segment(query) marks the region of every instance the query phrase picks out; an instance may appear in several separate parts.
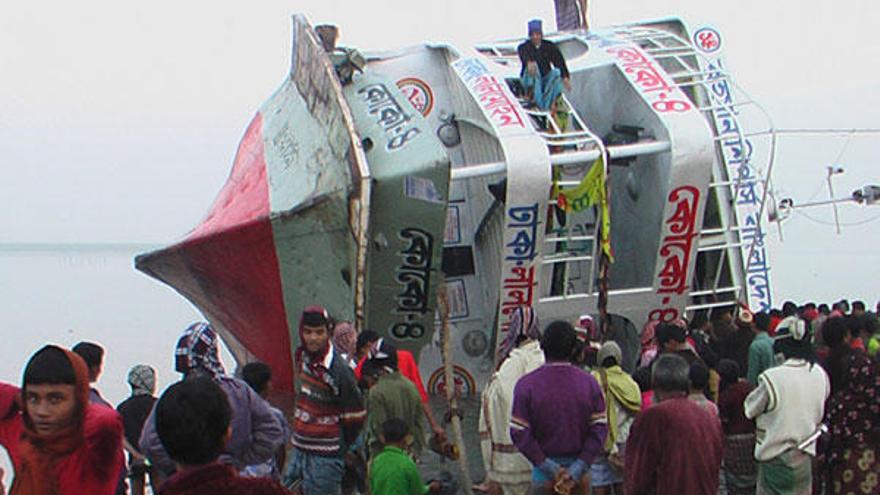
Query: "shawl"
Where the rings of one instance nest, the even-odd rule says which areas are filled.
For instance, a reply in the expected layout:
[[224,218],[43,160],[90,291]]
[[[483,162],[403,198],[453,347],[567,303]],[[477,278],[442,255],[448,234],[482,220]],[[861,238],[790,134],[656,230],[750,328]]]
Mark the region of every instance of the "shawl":
[[523,376],[537,369],[544,364],[544,356],[537,341],[531,342],[513,350],[508,358],[502,364],[483,391],[478,430],[480,435],[481,451],[488,475],[491,480],[505,484],[510,483],[517,484],[531,482],[532,465],[519,451],[510,439],[510,424],[511,420],[514,388],[518,380]]
[[499,350],[498,360],[499,366],[510,354],[513,349],[524,340],[531,340],[538,341],[541,337],[541,332],[537,314],[531,306],[518,306],[513,311],[509,328]]
[[193,371],[198,370],[205,372],[215,380],[221,376],[225,375],[225,370],[219,359],[219,351],[217,337],[212,325],[206,322],[197,322],[188,327],[178,341],[175,353],[175,370],[185,375]]
[[[76,450],[84,443],[85,439],[83,426],[88,402],[89,388],[88,367],[83,359],[71,351],[62,348],[70,361],[76,377],[75,398],[77,404],[74,421],[70,426],[50,435],[41,435],[37,433],[27,411],[27,401],[23,400],[24,406],[24,430],[19,448],[21,463],[10,491],[10,495],[54,495],[59,493],[58,479],[53,475],[57,462]],[[26,393],[27,385],[23,383],[22,396]]]
[[608,368],[599,368],[596,376],[602,386],[606,399],[606,411],[609,430],[605,445],[605,451],[612,451],[617,442],[618,436],[618,426],[617,409],[612,402],[616,402],[625,409],[635,414],[641,410],[642,400],[640,389],[631,377],[617,364]]
[[340,349],[338,350],[348,358],[352,358],[356,355],[357,331],[351,322],[340,322],[333,328],[333,343],[335,348]]
[[861,445],[877,445],[880,440],[880,375],[875,364],[864,354],[859,352],[851,352],[846,359],[846,374],[845,381],[831,397],[826,406],[826,421],[830,427],[831,438],[829,452],[829,460],[834,463],[840,458],[847,447],[857,447]]
[[147,395],[152,395],[155,390],[156,382],[156,372],[152,367],[140,364],[132,367],[128,375],[127,380],[132,389],[132,396]]

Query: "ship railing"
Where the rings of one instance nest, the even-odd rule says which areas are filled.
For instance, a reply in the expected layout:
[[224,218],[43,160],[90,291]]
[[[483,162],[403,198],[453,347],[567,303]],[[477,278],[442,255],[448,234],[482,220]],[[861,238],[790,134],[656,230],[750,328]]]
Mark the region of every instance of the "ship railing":
[[[556,181],[556,187],[563,190],[578,186],[595,161],[602,158],[607,176],[610,160],[668,152],[671,148],[670,142],[665,140],[646,141],[606,147],[603,142],[587,125],[564,93],[561,98],[569,115],[565,127],[560,126],[550,111],[527,107],[525,99],[518,100],[523,112],[528,115],[536,133],[544,139],[550,155],[551,172],[555,177],[562,166],[568,171],[580,169],[581,173],[567,174],[565,180]],[[541,272],[543,290],[539,297],[540,303],[556,303],[565,304],[574,300],[596,295],[596,279],[598,255],[598,232],[599,222],[593,221],[592,225],[588,225],[589,234],[570,226],[550,229],[544,240],[544,255]],[[478,46],[478,51],[490,60],[505,66],[518,61],[515,44]],[[462,180],[506,171],[504,162],[473,165],[452,170],[452,180]],[[552,194],[548,197],[547,208],[555,209],[558,201]],[[571,283],[574,272],[579,274],[582,283]],[[513,90],[514,77],[507,77],[507,81]]]
[[[666,152],[670,150],[670,142],[662,140],[619,145],[605,147],[610,160]],[[502,173],[506,171],[506,162],[501,161],[478,164],[473,164],[462,167],[453,168],[450,172],[452,181],[460,181]],[[552,166],[575,165],[581,163],[591,163],[603,155],[599,149],[555,154],[550,155],[550,161]],[[578,181],[566,181],[559,184],[569,186],[576,185]]]
[[[646,53],[660,62],[677,87],[689,95],[708,122],[713,134],[717,158],[714,166],[710,197],[717,201],[720,225],[702,229],[698,254],[698,266],[702,258],[704,266],[711,255],[719,257],[713,264],[717,267],[712,281],[706,287],[695,275],[687,311],[734,305],[739,300],[747,300],[745,277],[746,264],[764,236],[759,233],[748,240],[739,226],[743,222],[733,205],[743,184],[743,177],[730,178],[728,158],[722,146],[732,139],[746,144],[749,137],[759,136],[769,138],[767,154],[763,160],[746,155],[747,164],[754,169],[764,189],[760,202],[759,215],[763,215],[764,207],[775,157],[775,128],[769,114],[739,86],[720,64],[715,64],[696,50],[690,41],[668,31],[646,26],[623,26],[614,30],[615,35],[637,45]],[[767,128],[756,132],[745,132],[740,120],[741,113],[754,108],[766,124]],[[727,85],[732,101],[725,101],[713,92],[713,85]],[[721,131],[716,124],[716,115],[734,122],[732,129]],[[726,265],[729,276],[724,276],[723,270]]]
[[[602,141],[585,123],[566,95],[562,94],[559,99],[567,111],[567,120],[561,125],[551,112],[533,108],[525,110],[538,134],[546,142],[551,160],[551,173],[554,177],[562,176],[564,170],[575,168],[583,172],[568,175],[567,180],[556,180],[556,192],[578,186],[595,161],[603,157],[607,174],[608,151]],[[594,222],[588,234],[582,231],[578,232],[571,226],[553,228],[544,239],[544,251],[542,277],[544,290],[539,296],[539,301],[549,297],[559,296],[563,299],[593,294],[596,254],[598,222]],[[555,221],[554,211],[557,207],[557,199],[551,192],[546,203],[551,210],[549,222]],[[574,284],[572,278],[576,272],[587,283]]]

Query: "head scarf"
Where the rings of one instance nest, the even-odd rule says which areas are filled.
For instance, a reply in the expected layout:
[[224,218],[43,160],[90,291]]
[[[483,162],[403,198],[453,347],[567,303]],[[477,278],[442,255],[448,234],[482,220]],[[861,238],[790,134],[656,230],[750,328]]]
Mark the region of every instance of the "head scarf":
[[519,306],[514,309],[508,331],[500,348],[498,363],[502,363],[510,354],[520,341],[524,339],[535,340],[540,340],[541,336],[541,332],[537,314],[531,306]]
[[748,309],[742,306],[739,310],[737,317],[737,324],[740,326],[749,327],[753,324],[754,320],[754,314]]
[[155,392],[156,374],[155,370],[149,366],[140,364],[132,367],[128,375],[127,382],[132,387],[132,396],[147,395],[151,395]]
[[[597,361],[599,365],[595,374],[599,380],[606,398],[606,413],[608,417],[608,425],[609,429],[605,444],[606,449],[612,450],[619,437],[617,416],[619,410],[611,403],[615,401],[630,412],[635,413],[641,409],[641,396],[639,388],[629,375],[620,366],[622,359],[622,350],[615,341],[606,341],[599,350]],[[617,360],[615,365],[606,368],[601,366],[607,357],[613,357]]]
[[333,345],[348,357],[353,357],[356,352],[357,337],[358,335],[356,330],[351,322],[340,322],[333,328]]
[[175,370],[185,375],[193,371],[198,371],[206,373],[215,379],[226,374],[225,370],[219,359],[219,351],[217,337],[211,325],[205,322],[197,322],[188,327],[178,341],[175,353]]
[[[24,405],[24,429],[19,446],[21,464],[18,468],[9,495],[21,495],[40,494],[55,495],[60,493],[57,477],[51,474],[55,472],[57,462],[77,449],[84,444],[84,421],[89,402],[89,381],[88,368],[84,360],[78,355],[66,349],[61,349],[70,361],[76,378],[75,391],[76,408],[74,422],[62,430],[49,435],[41,435],[37,433],[27,411],[27,401],[23,401]],[[23,383],[22,394],[26,391],[28,385]]]
[[647,350],[654,342],[656,329],[660,321],[655,320],[651,320],[644,325],[640,340],[643,351]]
[[775,340],[792,339],[797,342],[806,342],[809,338],[809,334],[806,326],[806,322],[797,316],[791,316],[782,320],[777,327],[777,334]]
[[593,317],[589,315],[580,316],[576,330],[580,334],[585,335],[587,341],[595,341],[599,340],[598,329],[595,321]]

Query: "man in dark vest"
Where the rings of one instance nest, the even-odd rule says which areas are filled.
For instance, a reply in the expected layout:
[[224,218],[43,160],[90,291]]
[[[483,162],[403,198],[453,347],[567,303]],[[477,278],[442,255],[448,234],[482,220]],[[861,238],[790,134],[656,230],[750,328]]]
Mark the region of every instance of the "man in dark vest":
[[541,110],[549,110],[561,93],[564,85],[566,90],[571,91],[570,75],[563,56],[556,44],[543,38],[542,21],[536,19],[528,22],[529,39],[520,44],[517,50],[522,66],[520,75],[523,87],[531,96],[531,102]]

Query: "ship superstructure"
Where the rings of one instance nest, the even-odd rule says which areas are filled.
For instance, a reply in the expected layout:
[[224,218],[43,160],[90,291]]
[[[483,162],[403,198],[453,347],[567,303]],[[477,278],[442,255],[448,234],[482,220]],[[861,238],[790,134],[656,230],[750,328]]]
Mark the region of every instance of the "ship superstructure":
[[[361,70],[340,81],[336,68],[349,52],[328,54],[303,16],[295,16],[291,75],[256,115],[242,140],[232,174],[204,222],[179,244],[138,258],[138,268],[176,288],[205,313],[225,337],[239,360],[258,358],[274,366],[284,388],[292,385],[291,355],[299,313],[307,304],[324,303],[335,317],[376,331],[416,354],[432,393],[444,388],[435,291],[446,290],[457,388],[474,393],[494,371],[496,350],[516,305],[535,305],[542,322],[591,314],[607,322],[607,336],[623,344],[625,367],[635,366],[641,328],[649,320],[671,321],[695,311],[734,306],[739,301],[757,310],[770,307],[769,274],[761,228],[766,170],[773,158],[773,126],[761,109],[737,88],[714,53],[721,36],[709,27],[690,32],[678,18],[547,36],[563,50],[572,80],[556,114],[529,108],[519,87],[518,38],[466,48],[427,44],[386,52],[365,54]],[[602,207],[588,202],[562,206],[559,200],[595,186],[599,176],[610,211],[610,238],[602,244]]]

